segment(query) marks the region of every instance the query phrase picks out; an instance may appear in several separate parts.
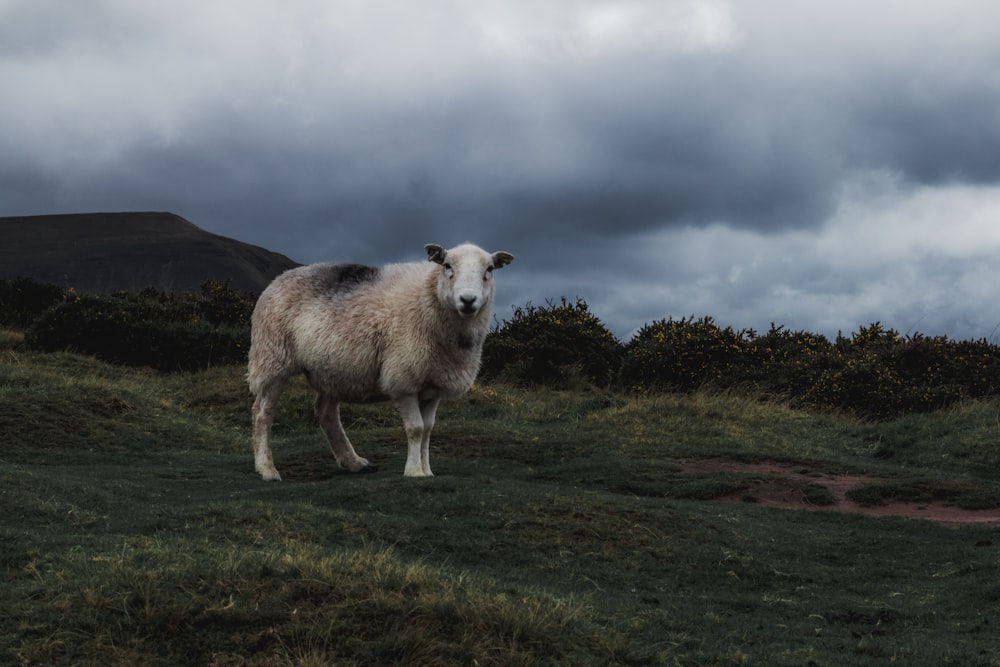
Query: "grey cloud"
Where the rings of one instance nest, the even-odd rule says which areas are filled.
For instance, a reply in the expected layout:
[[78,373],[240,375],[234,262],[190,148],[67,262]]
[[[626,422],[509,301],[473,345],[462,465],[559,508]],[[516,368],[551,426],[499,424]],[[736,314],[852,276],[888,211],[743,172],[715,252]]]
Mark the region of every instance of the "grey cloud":
[[[865,257],[864,274],[810,251],[810,243],[829,238],[846,202],[886,196],[878,187],[849,189],[860,173],[888,172],[904,191],[972,183],[989,189],[1000,183],[1000,50],[990,32],[992,4],[967,0],[946,11],[904,3],[876,9],[852,0],[828,6],[787,2],[720,2],[443,5],[434,11],[389,5],[317,3],[309,11],[247,2],[235,14],[195,2],[170,11],[127,3],[13,2],[0,9],[0,85],[8,92],[0,116],[7,132],[0,142],[0,214],[139,209],[171,210],[212,231],[266,246],[304,262],[341,258],[372,262],[419,257],[423,243],[473,241],[518,255],[505,284],[511,301],[583,296],[623,334],[636,323],[670,315],[729,313],[758,328],[772,318],[824,323],[857,317],[866,294],[878,308],[905,280],[874,290],[880,274],[899,275],[898,266]],[[928,280],[967,276],[959,256],[955,265],[928,264]],[[918,298],[895,294],[901,318]],[[845,242],[829,252],[851,252]]]
[[94,32],[108,17],[101,10],[103,3],[69,3],[56,0],[37,0],[32,2],[9,2],[0,8],[0,53],[5,57],[31,57],[50,54],[54,51],[67,49],[80,41],[83,36]]
[[[964,82],[960,88],[947,81],[887,82],[880,89],[881,93],[859,101],[854,126],[860,130],[852,142],[854,158],[859,163],[893,168],[918,183],[962,182],[987,183],[1000,179],[1000,118],[996,111],[1000,102],[1000,80],[990,86],[989,81],[995,74],[984,72],[981,80]],[[1000,59],[994,65],[1000,72]]]

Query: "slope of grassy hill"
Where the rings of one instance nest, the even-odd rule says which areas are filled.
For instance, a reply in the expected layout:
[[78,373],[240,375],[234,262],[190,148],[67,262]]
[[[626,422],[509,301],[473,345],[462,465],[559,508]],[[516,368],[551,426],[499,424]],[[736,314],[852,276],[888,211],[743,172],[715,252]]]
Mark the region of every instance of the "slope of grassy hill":
[[[982,507],[1000,506],[1000,401],[971,402],[953,410],[873,424],[725,395],[627,397],[598,391],[563,392],[478,386],[464,399],[443,406],[432,446],[435,479],[404,479],[405,444],[399,420],[388,405],[349,406],[343,420],[358,452],[381,465],[378,474],[358,476],[338,471],[312,419],[310,394],[300,382],[283,397],[275,427],[275,460],[285,482],[264,484],[254,473],[249,441],[249,396],[239,367],[221,367],[195,374],[165,374],[115,367],[76,355],[24,353],[11,335],[0,350],[0,569],[0,664],[423,665],[807,665],[996,665],[1000,649],[1000,525],[947,525],[909,518],[779,509],[752,500],[755,484],[771,473],[707,465],[779,463],[814,473],[817,487],[831,474],[865,475],[902,487],[917,480],[924,490],[960,489]],[[736,492],[744,502],[718,502]]]

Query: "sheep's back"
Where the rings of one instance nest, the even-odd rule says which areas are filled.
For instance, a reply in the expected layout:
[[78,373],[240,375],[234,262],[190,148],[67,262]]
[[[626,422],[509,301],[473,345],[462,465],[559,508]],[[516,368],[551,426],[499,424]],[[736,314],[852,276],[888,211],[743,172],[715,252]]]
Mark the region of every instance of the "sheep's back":
[[319,389],[340,396],[345,400],[369,400],[383,396],[378,386],[389,334],[400,328],[397,320],[413,317],[412,302],[419,300],[419,284],[426,273],[421,265],[390,265],[379,268],[353,264],[316,264],[292,270],[276,280],[266,308],[287,336],[290,355],[295,361],[295,366],[305,372],[311,383]]
[[[436,391],[447,397],[464,392],[477,373],[483,331],[473,337],[452,327],[485,326],[462,322],[456,314],[440,309],[431,275],[435,265],[428,263],[410,263],[371,267],[354,264],[314,264],[283,273],[264,293],[254,314],[255,335],[259,324],[271,341],[281,339],[287,369],[304,372],[316,388],[338,396],[343,400],[371,400],[400,393]],[[466,341],[475,339],[480,343],[470,350]]]

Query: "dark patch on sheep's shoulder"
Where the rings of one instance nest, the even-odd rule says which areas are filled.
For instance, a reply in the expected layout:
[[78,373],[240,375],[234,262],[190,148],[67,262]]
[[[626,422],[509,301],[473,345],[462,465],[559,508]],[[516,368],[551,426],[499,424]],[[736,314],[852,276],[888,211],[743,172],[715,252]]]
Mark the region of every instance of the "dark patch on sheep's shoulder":
[[339,264],[330,266],[326,278],[329,288],[333,291],[339,291],[350,290],[363,284],[376,281],[380,273],[380,268],[357,264]]

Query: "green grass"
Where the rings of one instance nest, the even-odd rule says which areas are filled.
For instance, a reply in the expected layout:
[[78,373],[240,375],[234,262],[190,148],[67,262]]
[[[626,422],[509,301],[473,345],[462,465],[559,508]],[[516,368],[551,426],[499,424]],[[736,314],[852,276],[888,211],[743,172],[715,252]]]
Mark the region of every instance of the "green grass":
[[[280,405],[275,431],[275,460],[285,482],[264,484],[253,471],[248,429],[250,400],[239,368],[222,368],[191,375],[163,375],[114,367],[73,355],[35,355],[16,350],[0,346],[0,577],[0,664],[49,665],[509,665],[565,664],[762,665],[1000,665],[1000,527],[951,528],[917,520],[774,509],[753,503],[718,503],[711,498],[739,492],[748,479],[737,473],[683,473],[683,464],[705,460],[796,462],[808,470],[877,474],[882,485],[869,491],[873,502],[910,497],[978,500],[981,507],[1000,497],[1000,401],[972,403],[944,412],[875,425],[722,394],[628,397],[597,391],[554,392],[482,387],[441,409],[432,448],[435,479],[405,480],[403,430],[391,406],[349,406],[343,419],[358,452],[379,464],[379,474],[356,476],[338,471],[311,417],[311,393],[297,382]],[[819,505],[830,498],[818,482],[803,491]]]

